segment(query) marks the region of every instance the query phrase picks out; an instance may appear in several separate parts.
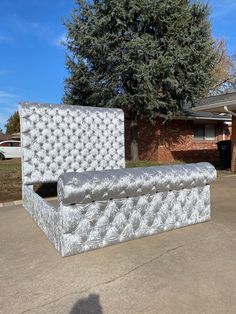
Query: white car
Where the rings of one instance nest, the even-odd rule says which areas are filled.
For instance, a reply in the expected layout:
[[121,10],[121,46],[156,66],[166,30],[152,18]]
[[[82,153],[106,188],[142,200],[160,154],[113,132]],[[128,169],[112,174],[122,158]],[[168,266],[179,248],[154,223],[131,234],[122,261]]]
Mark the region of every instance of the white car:
[[20,158],[21,156],[21,148],[20,141],[12,140],[8,140],[0,142],[0,160],[4,160],[6,158]]

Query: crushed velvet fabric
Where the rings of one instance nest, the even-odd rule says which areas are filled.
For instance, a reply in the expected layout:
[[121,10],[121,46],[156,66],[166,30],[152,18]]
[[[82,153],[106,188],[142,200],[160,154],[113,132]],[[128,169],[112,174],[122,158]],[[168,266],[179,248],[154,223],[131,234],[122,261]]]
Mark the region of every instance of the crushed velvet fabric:
[[183,189],[178,191],[160,192],[151,195],[147,194],[137,197],[100,201],[96,201],[91,203],[70,205],[66,206],[60,203],[61,227],[61,254],[65,256],[83,252],[117,243],[126,241],[189,225],[203,222],[210,220],[210,188],[208,185],[203,187],[197,187],[189,189]]
[[[58,209],[54,208],[37,195],[29,186],[23,186],[23,199],[24,205],[38,224],[55,246],[60,252],[62,256],[66,256],[75,254],[117,243],[155,234],[161,232],[190,225],[210,220],[210,188],[209,184],[216,178],[216,170],[210,165],[206,163],[197,165],[195,167],[201,167],[202,175],[196,176],[194,165],[186,166],[189,170],[185,174],[192,178],[187,185],[187,180],[179,189],[180,179],[174,189],[173,181],[169,186],[168,190],[163,188],[164,191],[160,191],[160,185],[158,190],[144,189],[142,194],[137,193],[137,187],[140,183],[138,176],[130,181],[132,188],[126,196],[122,197],[119,193],[111,198],[107,199],[106,195],[99,195],[98,200],[84,201],[83,197],[75,204],[67,204],[60,195]],[[159,171],[164,173],[168,170],[164,167],[157,167]],[[177,175],[177,172],[169,172],[169,178],[173,178],[173,174]],[[91,172],[85,173],[91,181]],[[120,174],[119,178],[120,182],[125,182]],[[156,181],[156,186],[158,183],[158,176],[154,177]],[[181,177],[180,167],[178,167],[179,175]],[[142,185],[147,184],[143,180]],[[145,175],[142,179],[146,180]]]
[[116,109],[60,105],[54,105],[31,103],[21,103],[19,109],[21,124],[22,160],[22,176],[24,184],[32,184],[46,182],[56,182],[59,176],[65,172],[112,169],[119,169],[125,167],[124,151],[124,115],[122,110]]
[[22,189],[22,193],[23,205],[28,212],[29,212],[32,217],[48,238],[54,245],[56,249],[61,250],[60,240],[61,238],[61,224],[59,220],[60,218],[59,208],[55,208],[48,203],[37,194],[33,191],[33,187],[25,185],[23,185]]
[[94,201],[99,201],[124,198],[129,197],[138,197],[147,194],[151,195],[159,192],[175,190],[180,190],[186,188],[190,189],[196,186],[200,187],[209,184],[215,180],[216,176],[216,170],[210,163],[199,163],[198,164],[178,165],[142,168],[135,168],[115,170],[97,171],[90,171],[82,173],[66,173],[60,176],[58,183],[58,196],[60,201],[65,205],[75,204],[79,203],[82,204]]
[[[168,230],[206,221],[210,219],[210,183],[216,179],[216,172],[214,167],[207,163],[159,167],[128,169],[121,169],[125,167],[124,152],[124,116],[122,111],[118,109],[110,109],[73,106],[32,104],[25,103],[20,105],[22,152],[23,205],[61,254],[66,256],[149,235]],[[31,185],[35,183],[51,182],[58,181],[59,208],[54,208],[34,192]]]

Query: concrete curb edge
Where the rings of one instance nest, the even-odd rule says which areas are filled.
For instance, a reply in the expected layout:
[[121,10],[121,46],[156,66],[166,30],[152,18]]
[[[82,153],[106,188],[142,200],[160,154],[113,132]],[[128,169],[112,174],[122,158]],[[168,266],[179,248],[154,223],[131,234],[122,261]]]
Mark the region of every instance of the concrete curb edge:
[[[20,205],[22,205],[22,200],[15,200],[17,201],[7,202],[0,203],[0,208],[5,207]],[[58,198],[56,197],[52,197],[48,198],[45,198],[46,201],[54,200]]]

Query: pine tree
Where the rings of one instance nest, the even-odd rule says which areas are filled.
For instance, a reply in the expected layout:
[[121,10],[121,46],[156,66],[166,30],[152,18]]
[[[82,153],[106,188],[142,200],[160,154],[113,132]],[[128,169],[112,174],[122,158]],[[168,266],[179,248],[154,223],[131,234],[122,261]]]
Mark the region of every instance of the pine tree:
[[156,113],[163,113],[171,117],[179,113],[185,101],[193,102],[197,98],[205,94],[211,85],[212,73],[216,57],[214,52],[209,19],[209,8],[207,4],[196,3],[186,0],[96,0],[92,2],[76,1],[76,6],[72,13],[70,18],[65,24],[68,32],[66,45],[68,53],[66,66],[69,71],[69,76],[65,82],[65,89],[64,102],[69,104],[76,105],[111,107],[119,107],[129,112],[132,118],[131,129],[131,153],[133,161],[138,158],[137,135],[137,117],[144,115],[153,118]]
[[18,111],[17,111],[11,115],[7,121],[6,125],[5,126],[6,130],[6,134],[11,134],[20,132],[20,120]]

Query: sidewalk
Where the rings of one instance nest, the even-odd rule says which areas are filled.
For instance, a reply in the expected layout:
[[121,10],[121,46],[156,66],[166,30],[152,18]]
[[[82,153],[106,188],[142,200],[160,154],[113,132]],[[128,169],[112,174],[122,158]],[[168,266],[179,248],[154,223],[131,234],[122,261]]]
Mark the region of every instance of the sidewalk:
[[209,222],[137,240],[66,258],[62,258],[52,246],[27,213],[20,205],[0,208],[0,243],[1,255],[0,262],[1,270],[0,274],[1,282],[1,301],[0,313],[64,313],[94,313],[98,314],[105,313],[172,313],[236,313],[236,177],[221,177],[212,187],[212,220]]

